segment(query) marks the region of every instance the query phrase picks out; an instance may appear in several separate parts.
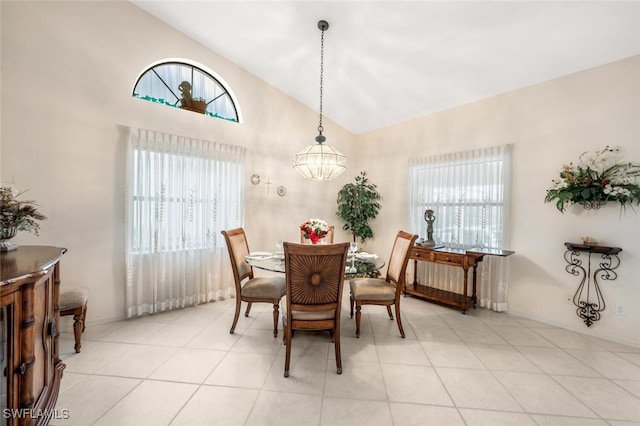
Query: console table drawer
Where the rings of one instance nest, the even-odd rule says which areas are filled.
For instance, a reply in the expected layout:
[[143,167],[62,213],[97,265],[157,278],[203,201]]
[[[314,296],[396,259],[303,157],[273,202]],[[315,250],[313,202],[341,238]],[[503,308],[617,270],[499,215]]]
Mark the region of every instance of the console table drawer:
[[430,250],[413,249],[411,253],[410,258],[414,260],[417,260],[457,266],[461,266],[464,262],[465,254],[446,252],[441,252]]
[[430,250],[413,249],[410,255],[410,259],[414,259],[419,260],[432,262],[434,258],[434,252]]
[[443,264],[455,265],[458,266],[464,264],[465,255],[461,254],[451,253],[445,253],[433,252],[433,258],[432,262]]

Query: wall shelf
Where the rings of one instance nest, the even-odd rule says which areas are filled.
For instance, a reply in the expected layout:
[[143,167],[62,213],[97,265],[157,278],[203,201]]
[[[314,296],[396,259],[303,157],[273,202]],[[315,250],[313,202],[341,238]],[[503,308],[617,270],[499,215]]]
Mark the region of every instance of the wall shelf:
[[[600,312],[604,311],[606,305],[597,279],[606,280],[614,280],[618,277],[615,269],[621,264],[617,254],[623,250],[618,247],[612,247],[578,243],[565,242],[566,250],[564,257],[568,264],[565,269],[571,275],[582,277],[579,285],[573,297],[573,304],[577,307],[576,313],[588,327],[600,319]],[[592,274],[592,255],[600,255],[599,260]],[[586,264],[582,259],[583,252],[587,254]]]

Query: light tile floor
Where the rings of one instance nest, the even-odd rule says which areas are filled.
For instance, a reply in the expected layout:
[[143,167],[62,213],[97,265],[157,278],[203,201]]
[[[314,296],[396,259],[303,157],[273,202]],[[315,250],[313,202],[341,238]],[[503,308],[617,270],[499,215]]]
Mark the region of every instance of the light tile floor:
[[82,340],[82,353],[74,353],[72,333],[61,335],[61,356],[66,366],[56,409],[68,411],[68,419],[53,419],[50,425],[151,425],[427,425],[617,425],[640,424],[640,348],[630,347],[505,314],[477,308],[466,314],[409,297],[402,301],[406,339],[400,338],[395,321],[388,320],[384,307],[364,306],[361,338],[355,339],[355,324],[348,314],[348,294],[343,302],[342,341],[343,375],[336,375],[334,350],[327,333],[296,333],[293,341],[290,378],[283,378],[284,352],[281,336],[273,339],[271,305],[255,304],[248,319],[241,315],[235,334],[228,334],[235,308],[233,299],[130,320],[87,327]]

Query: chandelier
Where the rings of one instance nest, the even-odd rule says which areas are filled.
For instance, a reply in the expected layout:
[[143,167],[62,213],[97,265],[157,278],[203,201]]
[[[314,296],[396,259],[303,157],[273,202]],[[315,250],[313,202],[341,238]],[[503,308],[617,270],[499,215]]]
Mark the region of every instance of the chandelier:
[[324,144],[326,138],[323,134],[322,118],[323,82],[324,54],[324,32],[328,29],[329,23],[321,19],[318,23],[318,27],[321,31],[321,49],[320,72],[320,98],[318,135],[315,138],[316,144],[307,147],[294,156],[293,168],[294,168],[307,179],[316,180],[330,180],[335,178],[341,174],[347,167],[347,158],[329,145]]

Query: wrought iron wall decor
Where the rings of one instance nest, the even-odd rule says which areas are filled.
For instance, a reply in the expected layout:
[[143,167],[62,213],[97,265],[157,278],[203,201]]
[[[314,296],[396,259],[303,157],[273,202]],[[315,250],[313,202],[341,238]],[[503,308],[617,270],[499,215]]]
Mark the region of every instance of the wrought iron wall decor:
[[[573,297],[573,304],[577,307],[576,313],[588,327],[601,318],[600,312],[604,311],[606,305],[597,279],[606,280],[614,280],[618,277],[615,269],[621,264],[618,255],[622,250],[621,248],[595,245],[565,242],[567,250],[564,256],[567,263],[566,271],[575,276],[582,276],[580,283]],[[600,254],[600,260],[592,274],[592,254]],[[581,258],[583,253],[587,253],[586,265]]]

